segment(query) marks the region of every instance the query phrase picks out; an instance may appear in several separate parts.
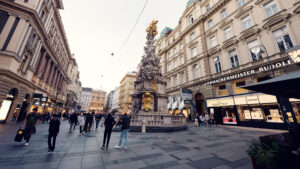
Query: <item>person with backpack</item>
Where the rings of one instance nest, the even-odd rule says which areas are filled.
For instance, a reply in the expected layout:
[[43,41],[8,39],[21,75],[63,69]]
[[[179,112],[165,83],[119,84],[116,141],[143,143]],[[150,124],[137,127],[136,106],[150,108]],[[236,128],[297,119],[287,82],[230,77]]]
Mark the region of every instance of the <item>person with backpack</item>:
[[[103,144],[102,149],[106,148],[107,150],[109,143],[111,134],[113,127],[116,123],[115,119],[114,119],[110,113],[106,116],[108,117],[106,118],[104,123],[105,129],[104,133]],[[105,148],[105,144],[106,142],[106,146]]]
[[127,149],[128,131],[129,133],[130,125],[130,118],[127,114],[126,112],[120,120],[121,125],[122,125],[121,129],[121,133],[119,143],[117,146],[115,146],[116,149],[120,149],[122,144],[123,137],[125,137],[124,148],[125,149]]
[[37,114],[38,110],[37,106],[36,108],[33,108],[32,112],[27,115],[25,120],[24,123],[25,128],[24,133],[25,144],[24,144],[25,146],[29,145],[29,143],[32,133],[33,135],[36,131],[36,127],[35,129],[36,126],[39,122],[39,115]]
[[53,115],[53,116],[49,123],[49,127],[48,144],[48,152],[53,152],[55,148],[56,138],[59,132],[60,122],[57,117],[57,115]]

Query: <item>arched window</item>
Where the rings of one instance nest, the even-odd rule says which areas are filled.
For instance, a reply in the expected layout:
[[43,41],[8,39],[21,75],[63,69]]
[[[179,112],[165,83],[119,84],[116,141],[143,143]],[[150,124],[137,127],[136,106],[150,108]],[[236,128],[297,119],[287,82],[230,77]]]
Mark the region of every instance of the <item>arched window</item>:
[[193,16],[191,14],[189,17],[189,24],[193,24],[194,20]]

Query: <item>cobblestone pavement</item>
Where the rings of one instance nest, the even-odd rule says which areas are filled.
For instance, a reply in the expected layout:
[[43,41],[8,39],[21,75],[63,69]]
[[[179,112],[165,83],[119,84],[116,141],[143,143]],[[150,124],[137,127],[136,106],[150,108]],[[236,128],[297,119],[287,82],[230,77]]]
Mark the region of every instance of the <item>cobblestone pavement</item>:
[[252,169],[251,162],[246,152],[248,146],[252,139],[256,139],[262,135],[270,134],[275,131],[268,130],[227,127],[203,128],[190,126],[187,131],[170,133],[148,133],[144,134],[138,133],[129,133],[128,150],[117,150],[113,148],[118,142],[120,133],[116,132],[112,133],[109,151],[103,151],[99,148],[102,144],[103,134],[103,127],[96,131],[91,131],[88,135],[78,136],[78,125],[74,133],[68,133],[68,122],[62,121],[61,130],[57,138],[56,148],[54,153],[47,153],[47,134],[48,124],[39,124],[37,128],[37,132],[31,139],[29,146],[24,146],[23,143],[18,143],[13,141],[18,125],[12,124],[0,125],[0,168],[7,169],[97,169],[101,168],[106,169],[159,169],[163,168],[174,169],[191,169],[195,168],[202,169]]

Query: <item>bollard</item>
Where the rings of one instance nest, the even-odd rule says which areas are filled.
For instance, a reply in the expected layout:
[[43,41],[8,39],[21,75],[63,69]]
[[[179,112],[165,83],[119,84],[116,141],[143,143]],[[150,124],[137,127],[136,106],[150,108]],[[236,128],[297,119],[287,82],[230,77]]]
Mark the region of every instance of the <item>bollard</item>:
[[142,133],[146,133],[146,121],[144,119],[142,122]]

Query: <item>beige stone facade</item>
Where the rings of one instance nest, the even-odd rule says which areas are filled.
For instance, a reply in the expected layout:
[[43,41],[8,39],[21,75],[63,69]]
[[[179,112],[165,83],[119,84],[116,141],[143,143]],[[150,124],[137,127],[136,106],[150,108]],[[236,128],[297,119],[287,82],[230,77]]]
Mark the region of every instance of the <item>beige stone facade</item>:
[[[246,95],[253,92],[238,88],[241,86],[248,85],[272,77],[272,71],[277,77],[292,71],[299,70],[299,68],[291,63],[285,50],[291,47],[300,45],[300,33],[298,28],[300,27],[300,0],[196,0],[188,5],[179,21],[179,25],[174,30],[161,35],[157,42],[156,46],[157,54],[161,59],[162,72],[166,78],[168,84],[166,93],[170,96],[181,97],[180,88],[192,89],[193,93],[193,98],[192,102],[194,106],[185,105],[182,109],[187,108],[194,112],[196,111],[201,114],[210,110],[206,102],[211,99],[230,96],[241,95]],[[272,69],[267,66],[271,65]]]
[[130,112],[132,108],[132,100],[130,94],[132,94],[132,93],[134,89],[134,83],[136,79],[136,72],[130,72],[132,73],[127,73],[120,82],[119,103],[119,111],[122,113],[130,113]]
[[10,122],[14,115],[21,121],[29,110],[34,106],[40,107],[39,113],[47,111],[54,112],[63,111],[66,100],[67,92],[67,84],[71,81],[67,72],[70,61],[72,57],[68,44],[59,10],[63,9],[63,5],[61,0],[32,0],[28,1],[18,0],[13,1],[7,0],[2,0],[0,3],[0,13],[1,17],[0,24],[0,103],[2,104],[1,113],[1,122]]
[[106,92],[101,90],[97,90],[93,89],[92,92],[90,100],[89,108],[89,112],[93,112],[97,113],[99,112],[103,112],[104,107],[106,102]]

